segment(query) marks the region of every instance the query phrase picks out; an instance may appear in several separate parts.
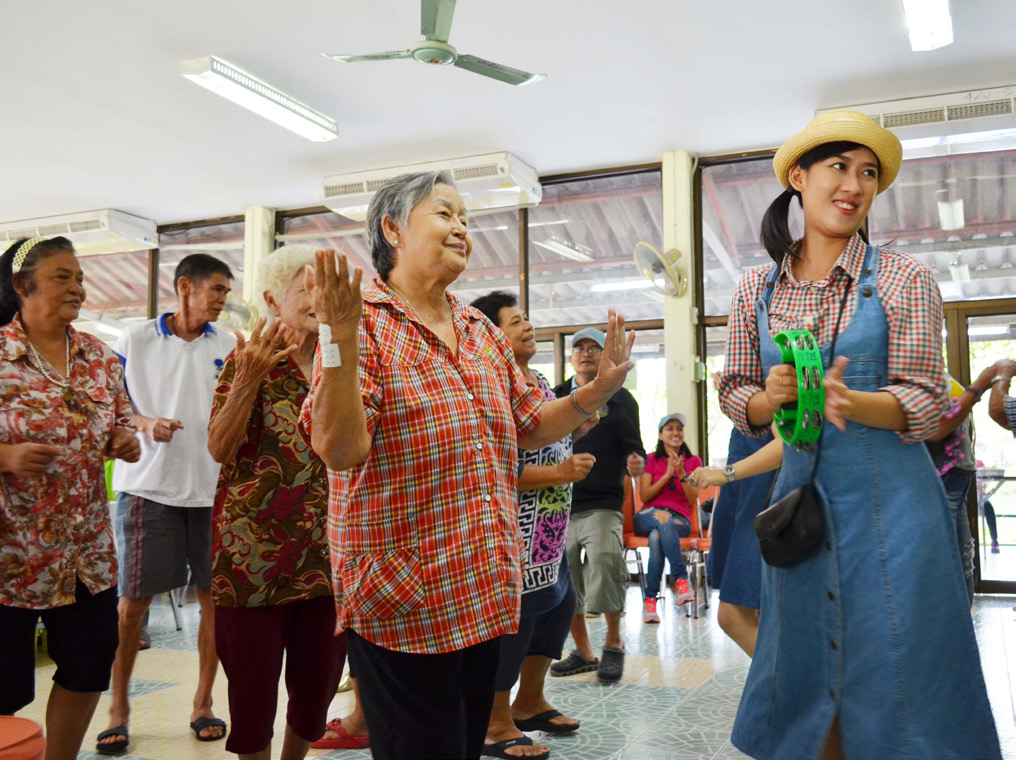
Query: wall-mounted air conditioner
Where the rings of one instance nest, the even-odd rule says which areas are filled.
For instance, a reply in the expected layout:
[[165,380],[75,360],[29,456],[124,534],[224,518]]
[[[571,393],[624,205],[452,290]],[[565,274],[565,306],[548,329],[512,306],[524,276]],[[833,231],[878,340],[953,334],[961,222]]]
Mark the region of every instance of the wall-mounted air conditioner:
[[71,240],[80,255],[91,255],[153,249],[159,246],[155,222],[112,209],[100,210],[0,223],[0,249],[4,250],[19,238],[64,236]]
[[[883,126],[893,131],[904,141],[909,140],[1016,129],[1016,85],[958,92],[933,96],[846,106],[840,106],[864,113]],[[817,109],[816,114],[836,109]]]
[[319,198],[328,208],[345,217],[359,221],[364,220],[368,205],[375,192],[389,180],[401,174],[445,170],[451,171],[457,187],[470,211],[477,212],[516,208],[538,204],[542,197],[542,188],[535,170],[510,153],[497,153],[326,177],[319,191]]

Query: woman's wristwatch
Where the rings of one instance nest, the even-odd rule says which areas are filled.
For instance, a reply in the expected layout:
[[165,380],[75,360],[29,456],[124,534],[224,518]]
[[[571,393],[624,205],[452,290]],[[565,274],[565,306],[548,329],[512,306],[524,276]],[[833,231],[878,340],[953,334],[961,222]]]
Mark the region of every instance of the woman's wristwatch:
[[732,482],[736,479],[736,475],[735,468],[733,464],[728,464],[723,467],[722,471],[727,478],[728,483]]

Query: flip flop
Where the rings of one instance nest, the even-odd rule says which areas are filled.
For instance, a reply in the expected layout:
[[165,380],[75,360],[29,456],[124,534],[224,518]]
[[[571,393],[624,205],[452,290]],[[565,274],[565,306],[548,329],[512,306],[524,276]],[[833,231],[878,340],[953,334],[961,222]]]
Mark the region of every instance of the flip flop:
[[318,749],[360,749],[369,747],[369,735],[351,735],[344,728],[341,723],[341,719],[334,719],[327,724],[326,730],[330,730],[337,734],[337,737],[329,739],[322,738],[316,741],[311,743],[311,748]]
[[556,710],[552,709],[525,719],[518,719],[514,720],[516,727],[523,732],[540,731],[553,734],[565,734],[573,732],[579,728],[581,724],[569,725],[556,724],[551,722],[553,718],[560,717],[564,717],[562,713]]
[[[129,733],[126,724],[122,724],[115,727],[100,732],[97,737],[96,752],[103,755],[116,755],[125,752],[129,745]],[[123,741],[119,741],[114,743],[102,743],[102,740],[111,737],[123,737]]]
[[148,631],[142,631],[139,638],[139,645],[138,650],[142,651],[150,649],[152,645],[150,635]]
[[[227,724],[219,718],[201,717],[190,723],[190,727],[194,732],[196,737],[199,741],[206,742],[217,741],[225,738]],[[214,727],[219,727],[223,728],[223,732],[217,736],[202,736],[200,731]]]
[[[507,753],[507,749],[517,746],[531,746],[534,742],[528,737],[519,737],[492,744],[484,744],[481,755],[490,757],[501,758],[504,760],[519,760],[520,756]],[[535,755],[526,756],[524,760],[548,760],[551,751],[548,749],[542,753]]]

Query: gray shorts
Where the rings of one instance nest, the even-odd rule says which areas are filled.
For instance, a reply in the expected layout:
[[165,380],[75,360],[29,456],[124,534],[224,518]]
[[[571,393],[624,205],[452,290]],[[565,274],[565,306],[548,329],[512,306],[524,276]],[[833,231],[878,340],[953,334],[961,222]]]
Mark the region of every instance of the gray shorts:
[[199,587],[211,587],[211,507],[179,507],[162,504],[121,491],[117,497],[117,508],[114,521],[119,561],[119,596],[129,598],[149,597],[187,585],[189,564],[193,582]]
[[[623,515],[619,510],[594,510],[589,512],[571,513],[566,542],[566,549],[577,596],[576,614],[611,612],[623,612],[629,575],[623,554]],[[583,548],[585,552],[585,562],[581,561]]]

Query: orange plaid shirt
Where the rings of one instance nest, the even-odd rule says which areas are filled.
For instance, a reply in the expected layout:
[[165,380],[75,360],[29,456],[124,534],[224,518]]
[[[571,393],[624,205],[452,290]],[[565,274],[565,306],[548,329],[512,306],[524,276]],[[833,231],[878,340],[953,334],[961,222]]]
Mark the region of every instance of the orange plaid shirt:
[[[387,284],[378,278],[364,288],[364,313],[360,324],[359,371],[363,404],[372,445],[365,462],[349,470],[329,473],[328,533],[339,623],[385,649],[414,653],[440,653],[458,650],[518,630],[524,549],[519,526],[517,494],[517,437],[530,433],[539,423],[542,396],[523,380],[506,337],[479,312],[448,295],[458,344],[457,356],[404,306]],[[311,411],[321,376],[320,351],[316,359],[311,392],[302,408],[301,425],[309,436]]]

